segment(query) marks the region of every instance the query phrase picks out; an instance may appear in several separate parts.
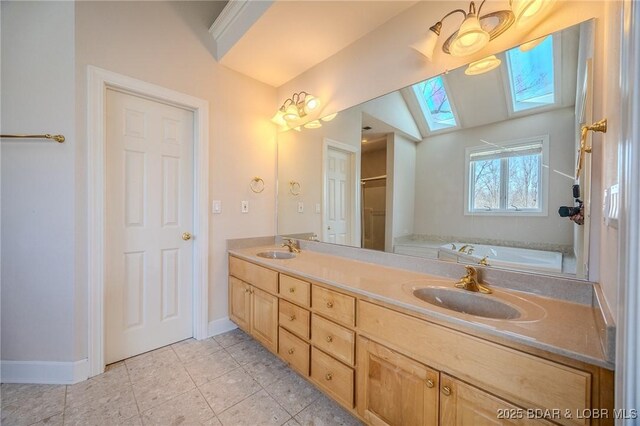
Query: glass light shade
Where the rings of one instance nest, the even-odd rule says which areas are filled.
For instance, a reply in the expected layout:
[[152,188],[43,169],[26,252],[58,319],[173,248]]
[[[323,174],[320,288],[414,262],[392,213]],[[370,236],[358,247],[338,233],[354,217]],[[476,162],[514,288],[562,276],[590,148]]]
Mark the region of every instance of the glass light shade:
[[434,31],[430,29],[427,34],[427,38],[410,46],[416,50],[423,55],[431,62],[434,53],[437,42],[439,36]]
[[309,129],[313,129],[317,128],[322,127],[322,125],[319,120],[314,120],[304,124],[305,129],[306,128]]
[[549,0],[517,0],[513,6],[513,11],[516,17],[516,26],[521,27],[526,24],[536,15],[540,14],[541,11],[547,8],[547,6],[552,2]]
[[297,107],[293,104],[290,104],[286,109],[282,116],[283,120],[287,121],[288,122],[297,120],[300,118]]
[[304,105],[304,109],[307,114],[308,114],[317,109],[320,105],[320,100],[317,98],[311,95],[307,95],[305,96]]
[[328,122],[334,119],[338,114],[339,113],[335,113],[331,114],[321,118],[322,121]]
[[271,118],[271,121],[275,124],[279,126],[284,126],[287,124],[285,120],[283,119],[284,113],[283,111],[279,110],[278,110],[275,115]]
[[548,36],[544,36],[534,40],[524,43],[519,46],[519,50],[523,52],[525,52],[533,49],[544,41]]
[[473,14],[469,14],[462,24],[455,39],[452,42],[449,48],[451,55],[460,57],[461,56],[466,56],[474,53],[486,46],[490,39],[490,34],[481,28],[479,20],[477,16]]
[[465,69],[465,74],[470,76],[482,74],[492,70],[496,68],[501,64],[501,60],[494,55],[492,55],[477,61],[470,63],[466,70]]

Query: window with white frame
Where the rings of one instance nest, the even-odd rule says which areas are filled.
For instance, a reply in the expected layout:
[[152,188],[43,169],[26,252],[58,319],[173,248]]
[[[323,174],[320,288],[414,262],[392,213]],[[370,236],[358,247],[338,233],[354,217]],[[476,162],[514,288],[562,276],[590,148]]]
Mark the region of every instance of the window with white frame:
[[535,213],[541,214],[545,211],[546,187],[546,181],[543,165],[547,164],[548,148],[548,135],[502,144],[489,144],[484,147],[476,147],[468,149],[466,164],[468,175],[468,203],[466,211],[470,213],[500,214]]

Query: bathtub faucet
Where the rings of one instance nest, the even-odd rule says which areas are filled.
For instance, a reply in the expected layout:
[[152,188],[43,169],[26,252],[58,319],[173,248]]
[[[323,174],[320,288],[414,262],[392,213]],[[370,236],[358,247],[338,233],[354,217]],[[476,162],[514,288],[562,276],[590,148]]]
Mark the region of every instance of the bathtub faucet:
[[465,267],[467,272],[465,276],[455,283],[455,287],[464,289],[465,290],[473,292],[479,292],[485,294],[491,294],[492,292],[489,288],[483,285],[479,282],[477,269],[473,266],[467,265]]
[[473,245],[469,244],[464,244],[458,251],[458,252],[467,254],[471,255],[474,249]]

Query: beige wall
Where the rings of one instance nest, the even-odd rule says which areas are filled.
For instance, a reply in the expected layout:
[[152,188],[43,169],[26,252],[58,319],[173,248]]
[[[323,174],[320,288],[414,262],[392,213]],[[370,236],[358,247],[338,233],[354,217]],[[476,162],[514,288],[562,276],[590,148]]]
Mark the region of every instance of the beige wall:
[[[557,215],[558,206],[573,205],[571,187],[574,180],[564,175],[572,176],[574,171],[574,106],[491,124],[430,137],[418,144],[417,151],[415,233],[420,234],[492,239],[573,246],[573,223]],[[475,216],[465,215],[465,148],[482,145],[482,140],[498,143],[544,135],[549,135],[549,157],[548,212],[546,216],[535,217]],[[554,169],[564,174],[554,173]]]
[[[85,135],[86,66],[93,65],[207,100],[210,108],[209,126],[210,144],[210,200],[222,200],[222,215],[210,215],[209,292],[209,321],[227,317],[227,274],[226,239],[275,234],[275,128],[269,121],[276,103],[275,89],[219,65],[213,58],[213,41],[207,30],[223,6],[223,2],[142,2],[76,2],[76,22],[78,134]],[[253,176],[262,176],[266,185],[263,193],[255,194],[250,190],[249,183]],[[249,200],[250,210],[248,214],[240,214],[241,200]],[[80,163],[86,158],[86,144],[80,144],[78,155]],[[80,182],[85,182],[82,165],[78,164]],[[80,226],[80,241],[84,240],[85,226]],[[77,189],[83,198],[87,188],[82,187]],[[83,202],[77,207],[82,211],[86,210]],[[78,349],[87,347],[83,342]]]
[[[275,234],[275,128],[269,120],[276,102],[275,89],[220,66],[212,57],[213,43],[207,29],[224,6],[223,2],[2,2],[2,110],[3,132],[61,132],[68,138],[64,145],[31,141],[24,145],[2,142],[2,359],[26,361],[76,361],[87,357],[87,184],[86,89],[87,65],[93,65],[207,100],[210,108],[210,199],[222,200],[223,214],[210,216],[210,245],[209,320],[227,317],[227,274],[226,239]],[[266,181],[266,190],[258,195],[249,190],[249,181],[255,175]],[[240,200],[250,200],[250,213],[240,214]]]

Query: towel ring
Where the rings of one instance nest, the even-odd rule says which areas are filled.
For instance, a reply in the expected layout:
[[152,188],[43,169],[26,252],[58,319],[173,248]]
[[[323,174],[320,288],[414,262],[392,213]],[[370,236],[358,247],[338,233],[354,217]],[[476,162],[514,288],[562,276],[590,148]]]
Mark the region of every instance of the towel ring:
[[251,180],[250,185],[250,189],[255,193],[260,193],[264,191],[265,185],[264,180],[261,178],[256,176]]
[[289,191],[292,195],[297,196],[301,193],[301,186],[299,182],[295,181],[290,181],[289,184]]

